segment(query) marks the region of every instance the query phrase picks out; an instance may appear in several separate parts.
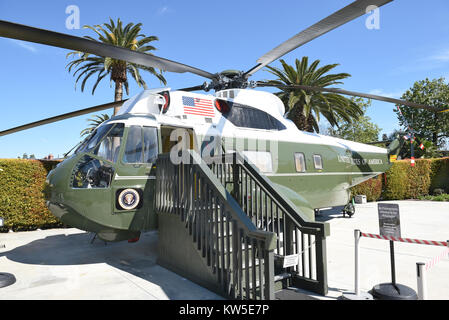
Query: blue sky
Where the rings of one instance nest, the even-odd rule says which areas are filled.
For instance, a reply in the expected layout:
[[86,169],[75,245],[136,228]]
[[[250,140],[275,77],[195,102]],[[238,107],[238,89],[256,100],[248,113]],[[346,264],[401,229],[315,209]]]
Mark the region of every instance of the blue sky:
[[[168,0],[138,1],[87,1],[81,0],[61,1],[12,1],[0,0],[0,19],[79,36],[94,35],[89,29],[66,29],[66,6],[75,5],[80,9],[80,26],[99,24],[119,17],[125,22],[143,22],[143,34],[158,36],[156,55],[190,65],[213,73],[227,69],[247,70],[255,65],[258,58],[285,40],[353,1],[349,0],[233,1],[180,1]],[[416,0],[396,0],[380,8],[380,29],[367,29],[365,23],[368,15],[363,16],[297,49],[283,57],[291,65],[296,57],[309,56],[310,60],[320,59],[321,64],[340,63],[334,72],[346,72],[352,75],[341,87],[350,90],[398,97],[417,80],[442,77],[449,79],[449,2],[445,0],[420,1]],[[112,101],[114,96],[113,87],[106,78],[93,96],[90,92],[90,84],[84,92],[75,89],[74,77],[64,68],[70,60],[66,59],[67,50],[35,44],[0,38],[0,71],[1,112],[0,131],[5,129],[59,114]],[[15,158],[25,153],[41,158],[51,153],[56,156],[63,154],[80,140],[79,132],[86,127],[90,114],[17,133],[0,138],[0,158]],[[367,113],[387,134],[399,126],[391,103],[373,102]],[[205,81],[197,75],[165,73],[169,86],[173,88],[192,86]],[[145,74],[144,79],[152,88],[161,86],[157,79]],[[262,70],[253,76],[252,80],[269,79],[270,74]],[[129,95],[137,94],[141,89],[132,83]],[[272,62],[273,67],[280,62]]]

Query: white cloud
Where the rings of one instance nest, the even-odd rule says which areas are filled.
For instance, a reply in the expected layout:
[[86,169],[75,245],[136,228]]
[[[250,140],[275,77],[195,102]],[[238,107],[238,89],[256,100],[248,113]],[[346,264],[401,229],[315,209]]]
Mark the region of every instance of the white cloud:
[[12,39],[8,39],[8,40],[25,49],[31,52],[36,53],[37,51],[37,49],[33,46],[23,41]]
[[405,65],[395,67],[390,74],[397,75],[401,75],[405,73],[416,72],[421,72],[444,68],[448,67],[449,57],[449,49],[448,48],[444,49],[436,50],[424,57],[414,59],[410,61]]
[[382,89],[373,89],[369,91],[369,94],[383,96],[399,99],[406,90],[387,91],[386,91]]
[[159,8],[157,12],[159,16],[160,15],[163,15],[171,10],[169,8],[168,6],[164,6],[160,8]]
[[446,50],[439,52],[440,53],[428,57],[428,61],[429,60],[437,62],[445,62],[449,61],[449,49],[446,49]]

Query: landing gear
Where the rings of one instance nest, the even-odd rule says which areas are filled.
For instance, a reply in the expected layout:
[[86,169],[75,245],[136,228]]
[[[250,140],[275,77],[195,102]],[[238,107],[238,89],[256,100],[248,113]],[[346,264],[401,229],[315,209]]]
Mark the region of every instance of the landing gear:
[[346,214],[350,217],[355,214],[355,207],[353,203],[351,202],[350,202],[343,208],[342,212],[344,217],[346,216]]

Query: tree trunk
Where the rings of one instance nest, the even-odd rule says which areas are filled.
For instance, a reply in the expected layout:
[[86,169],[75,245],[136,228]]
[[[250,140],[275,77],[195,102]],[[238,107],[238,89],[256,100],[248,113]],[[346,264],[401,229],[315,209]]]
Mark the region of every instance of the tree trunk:
[[299,130],[310,132],[314,132],[312,116],[310,115],[306,118],[303,113],[303,108],[299,106],[296,106],[292,111],[292,115],[288,117],[295,123],[295,124]]
[[[120,81],[115,81],[115,96],[114,100],[115,102],[120,101],[122,100],[123,92],[123,83]],[[113,115],[116,115],[120,108],[120,106],[115,106],[114,109]]]
[[307,125],[306,131],[310,132],[314,132],[314,122],[311,114],[310,113],[306,121]]

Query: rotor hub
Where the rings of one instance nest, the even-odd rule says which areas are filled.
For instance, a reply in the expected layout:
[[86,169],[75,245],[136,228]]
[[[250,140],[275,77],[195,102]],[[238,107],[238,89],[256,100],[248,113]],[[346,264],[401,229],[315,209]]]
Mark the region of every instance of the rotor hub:
[[256,87],[256,81],[249,81],[245,73],[245,72],[237,70],[225,70],[221,72],[216,74],[214,78],[211,82],[206,82],[203,84],[203,88],[206,92],[210,90],[218,91],[228,89],[239,89],[252,88]]

